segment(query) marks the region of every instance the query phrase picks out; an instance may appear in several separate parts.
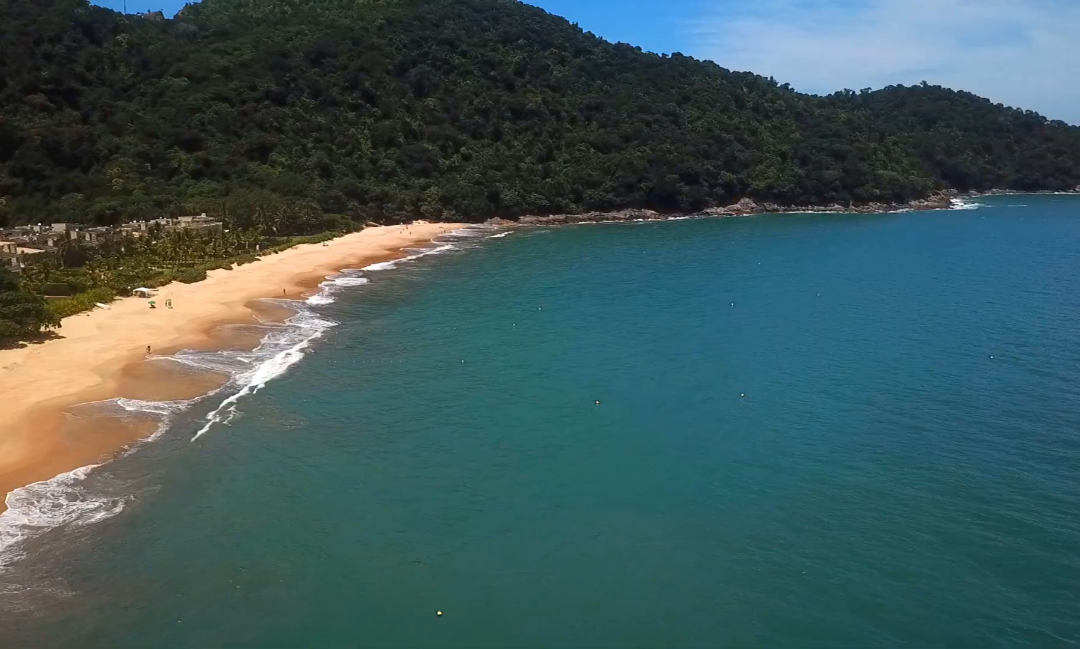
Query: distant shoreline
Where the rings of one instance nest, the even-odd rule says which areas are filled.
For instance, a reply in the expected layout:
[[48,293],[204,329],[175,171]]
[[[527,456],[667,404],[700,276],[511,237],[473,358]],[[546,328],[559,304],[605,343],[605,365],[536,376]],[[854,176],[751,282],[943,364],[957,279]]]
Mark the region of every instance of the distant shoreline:
[[629,208],[617,210],[574,214],[526,215],[516,220],[493,218],[485,222],[490,225],[552,225],[641,221],[661,221],[688,218],[719,218],[774,214],[882,214],[921,211],[960,209],[964,199],[989,196],[1022,195],[1080,195],[1079,189],[1071,191],[1052,191],[1024,192],[1009,190],[990,190],[983,192],[957,192],[953,190],[942,191],[925,198],[896,203],[873,202],[859,205],[796,206],[757,201],[747,198],[726,207],[708,208],[700,211],[667,213],[643,208]]
[[[149,434],[145,422],[126,426],[95,427],[78,435],[64,432],[71,419],[65,414],[71,406],[120,397],[164,400],[189,398],[212,387],[213,377],[202,377],[197,381],[171,372],[131,369],[143,367],[148,344],[154,355],[189,346],[212,349],[223,344],[211,337],[212,330],[227,324],[254,323],[259,298],[300,298],[325,277],[344,268],[406,256],[402,248],[429,243],[434,237],[469,225],[448,223],[413,223],[407,230],[401,226],[373,227],[320,244],[304,244],[230,270],[212,270],[206,280],[190,284],[175,282],[159,289],[158,308],[151,310],[147,300],[133,297],[117,300],[106,310],[99,309],[66,317],[56,339],[15,349],[0,350],[0,393],[5,395],[5,406],[0,413],[0,492],[8,495],[15,489],[102,462]],[[171,299],[175,308],[165,308],[164,299]],[[6,497],[0,513],[8,509]]]

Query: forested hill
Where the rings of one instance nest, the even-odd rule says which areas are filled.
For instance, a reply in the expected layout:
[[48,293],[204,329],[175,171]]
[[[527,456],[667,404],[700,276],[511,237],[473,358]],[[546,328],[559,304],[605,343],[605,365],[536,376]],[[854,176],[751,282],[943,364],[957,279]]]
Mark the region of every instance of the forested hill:
[[744,196],[791,204],[908,199],[942,188],[1072,189],[1080,184],[1080,129],[939,87],[923,86],[819,97],[800,94],[765,77],[735,72],[681,55],[657,56],[625,44],[610,44],[543,10],[511,0],[203,0],[170,20],[122,15],[78,0],[0,0],[0,223],[67,220],[104,222],[182,212],[214,211],[236,196],[254,196],[366,220],[389,221],[415,217],[480,219],[492,216],[644,206],[664,210],[691,210],[734,202]]

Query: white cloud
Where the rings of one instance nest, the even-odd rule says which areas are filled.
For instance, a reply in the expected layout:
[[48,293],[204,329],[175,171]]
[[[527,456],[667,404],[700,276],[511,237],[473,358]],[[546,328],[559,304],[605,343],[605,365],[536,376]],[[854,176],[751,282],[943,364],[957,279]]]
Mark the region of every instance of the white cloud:
[[924,81],[973,92],[998,102],[1040,112],[1048,117],[1080,124],[1080,86],[1075,77],[1080,68],[1080,0],[702,0],[707,10],[687,26],[692,46],[690,54],[712,60],[729,69],[753,71],[789,83],[799,90],[818,93]]

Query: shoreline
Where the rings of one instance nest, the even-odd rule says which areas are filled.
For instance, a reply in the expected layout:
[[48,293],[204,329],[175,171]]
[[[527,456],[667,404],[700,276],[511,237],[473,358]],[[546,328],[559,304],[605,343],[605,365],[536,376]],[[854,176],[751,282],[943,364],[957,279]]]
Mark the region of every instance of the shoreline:
[[716,207],[694,212],[678,212],[666,213],[644,208],[629,208],[600,212],[589,212],[569,214],[524,215],[515,220],[496,217],[485,221],[486,225],[498,226],[570,225],[584,223],[612,223],[642,221],[662,221],[695,218],[724,218],[763,215],[802,214],[884,214],[920,211],[940,211],[958,209],[965,209],[965,200],[996,196],[1033,195],[1080,195],[1079,189],[1072,191],[1023,192],[1008,190],[993,190],[963,193],[952,190],[937,192],[925,198],[896,203],[870,203],[846,206],[841,204],[802,206],[784,205],[745,198],[733,204],[723,207]]
[[226,270],[210,271],[206,280],[191,284],[175,282],[158,289],[157,303],[171,297],[175,308],[149,309],[146,299],[128,297],[111,302],[109,310],[98,309],[65,317],[57,338],[17,348],[0,350],[0,391],[6,401],[0,412],[0,491],[5,495],[0,514],[8,510],[7,497],[17,489],[111,459],[153,432],[144,425],[117,425],[114,417],[101,418],[114,422],[109,426],[93,425],[68,415],[74,406],[117,398],[186,399],[198,392],[222,387],[228,380],[227,375],[191,377],[161,366],[145,364],[149,344],[152,358],[186,348],[210,350],[251,346],[251,337],[243,341],[220,332],[226,325],[252,325],[280,319],[286,309],[269,307],[259,301],[266,298],[298,299],[318,289],[319,283],[342,269],[400,258],[409,254],[402,249],[430,243],[437,237],[469,225],[452,223],[413,223],[406,230],[401,226],[372,227],[322,243],[302,245],[258,258],[256,262]]

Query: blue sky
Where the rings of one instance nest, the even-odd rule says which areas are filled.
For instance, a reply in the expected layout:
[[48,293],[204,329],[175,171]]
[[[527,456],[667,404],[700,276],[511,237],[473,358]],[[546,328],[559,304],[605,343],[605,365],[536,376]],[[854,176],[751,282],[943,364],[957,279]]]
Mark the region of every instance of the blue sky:
[[[552,13],[560,15],[609,40],[628,42],[654,52],[682,52],[736,70],[748,70],[769,76],[805,92],[825,93],[844,88],[878,88],[889,84],[929,82],[970,91],[1005,104],[1035,110],[1051,118],[1080,124],[1080,86],[1074,79],[1080,64],[1080,0],[527,0]],[[181,0],[127,0],[128,11],[164,10],[169,16],[186,4]],[[124,0],[99,0],[97,4],[121,10]]]

